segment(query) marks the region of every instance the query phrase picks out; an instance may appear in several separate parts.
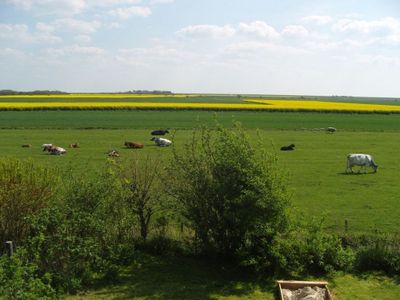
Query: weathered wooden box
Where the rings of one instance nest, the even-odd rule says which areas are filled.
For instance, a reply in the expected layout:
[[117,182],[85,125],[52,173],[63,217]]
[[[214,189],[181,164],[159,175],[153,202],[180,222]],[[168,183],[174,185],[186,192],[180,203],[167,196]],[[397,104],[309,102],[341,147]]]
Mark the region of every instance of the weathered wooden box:
[[277,281],[279,289],[280,299],[282,300],[286,300],[286,298],[284,298],[284,294],[283,290],[285,289],[293,291],[300,289],[302,289],[308,287],[315,288],[313,287],[324,288],[326,291],[324,300],[333,300],[333,298],[328,288],[328,282],[322,281],[290,281],[280,280],[278,281]]

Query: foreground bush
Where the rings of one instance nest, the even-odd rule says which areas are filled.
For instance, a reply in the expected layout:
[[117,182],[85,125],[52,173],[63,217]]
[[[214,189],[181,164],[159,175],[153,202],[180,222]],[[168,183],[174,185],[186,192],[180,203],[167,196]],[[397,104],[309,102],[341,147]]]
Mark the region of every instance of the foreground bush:
[[269,250],[276,234],[284,230],[287,224],[286,211],[288,199],[283,181],[276,164],[276,156],[268,155],[261,151],[256,152],[242,128],[237,124],[233,129],[225,129],[218,126],[216,130],[204,129],[194,132],[192,139],[184,148],[182,152],[174,151],[174,158],[169,167],[166,186],[170,195],[176,199],[178,208],[194,233],[194,240],[200,252],[204,254],[221,256],[235,260],[241,264],[252,266],[259,264],[259,260],[266,261],[270,260]]
[[378,234],[373,236],[367,237],[365,236],[352,239],[352,247],[356,248],[357,254],[355,264],[355,270],[360,272],[371,271],[382,271],[389,275],[400,275],[400,241],[399,236],[391,236]]
[[46,274],[41,277],[38,276],[37,267],[33,264],[24,262],[20,259],[18,253],[10,258],[4,255],[0,257],[0,299],[19,299],[23,300],[30,299],[56,299],[56,294],[54,289],[50,285],[50,275]]
[[0,162],[0,241],[12,240],[16,244],[24,240],[27,236],[29,232],[29,226],[28,217],[32,216],[43,208],[48,206],[52,198],[57,187],[58,177],[52,170],[39,166],[31,160],[2,159]]
[[297,277],[302,275],[315,274],[322,275],[336,270],[351,271],[354,263],[355,255],[352,249],[343,247],[342,242],[338,235],[327,231],[323,226],[323,223],[315,220],[304,222],[294,222],[289,230],[282,234],[278,235],[274,242],[273,250],[274,256],[274,262],[272,266],[277,274],[282,274]]

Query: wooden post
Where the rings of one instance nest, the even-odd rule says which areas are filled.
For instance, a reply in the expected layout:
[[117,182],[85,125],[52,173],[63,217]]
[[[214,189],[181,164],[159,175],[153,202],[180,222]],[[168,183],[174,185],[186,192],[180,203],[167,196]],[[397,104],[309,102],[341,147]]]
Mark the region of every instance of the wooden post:
[[14,250],[13,246],[13,242],[11,241],[6,241],[4,245],[5,245],[7,255],[10,257],[13,255]]
[[348,233],[348,221],[349,220],[345,219],[345,233]]

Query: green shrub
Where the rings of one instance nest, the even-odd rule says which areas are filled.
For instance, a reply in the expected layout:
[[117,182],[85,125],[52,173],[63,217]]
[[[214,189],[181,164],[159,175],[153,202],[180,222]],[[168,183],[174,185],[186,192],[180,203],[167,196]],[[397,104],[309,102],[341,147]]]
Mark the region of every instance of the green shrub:
[[329,232],[322,227],[323,223],[313,220],[304,224],[297,222],[293,224],[291,229],[284,233],[277,236],[274,242],[273,250],[274,256],[274,267],[276,273],[289,275],[295,277],[308,274],[325,274],[337,270],[342,270],[347,271],[351,270],[354,262],[354,253],[351,248],[344,248],[340,239],[336,234]]
[[382,271],[390,275],[400,275],[400,241],[398,237],[394,237],[381,235],[377,235],[369,238],[364,238],[358,245],[356,250],[357,252],[355,266],[355,270],[362,272],[367,271]]
[[278,171],[275,155],[268,155],[261,150],[257,152],[251,145],[249,140],[241,126],[237,124],[233,129],[225,129],[218,126],[215,130],[204,128],[194,133],[191,141],[185,145],[182,152],[174,151],[174,156],[168,169],[165,185],[170,195],[176,199],[178,208],[194,233],[194,240],[200,252],[210,255],[217,255],[221,257],[233,259],[242,264],[254,266],[261,260],[265,261],[271,258],[268,254],[268,250],[275,235],[284,230],[287,224],[286,211],[288,199],[281,175]]
[[57,187],[58,177],[56,172],[38,165],[31,160],[1,159],[0,162],[0,241],[11,240],[17,245],[26,238],[29,232],[29,223],[26,219],[35,214],[43,208],[48,206],[49,202],[54,196],[54,192]]
[[37,268],[34,264],[28,263],[24,263],[19,257],[18,253],[10,258],[4,255],[0,257],[0,299],[19,299],[23,300],[30,299],[56,299],[56,294],[50,285],[50,276],[48,273],[41,277],[38,276]]

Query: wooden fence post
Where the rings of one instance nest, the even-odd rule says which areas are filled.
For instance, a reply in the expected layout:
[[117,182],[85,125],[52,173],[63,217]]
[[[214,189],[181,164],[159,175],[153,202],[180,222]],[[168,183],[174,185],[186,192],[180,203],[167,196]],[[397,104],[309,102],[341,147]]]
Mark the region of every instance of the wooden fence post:
[[14,251],[13,242],[11,241],[7,241],[3,244],[5,245],[7,255],[10,257],[12,256]]

